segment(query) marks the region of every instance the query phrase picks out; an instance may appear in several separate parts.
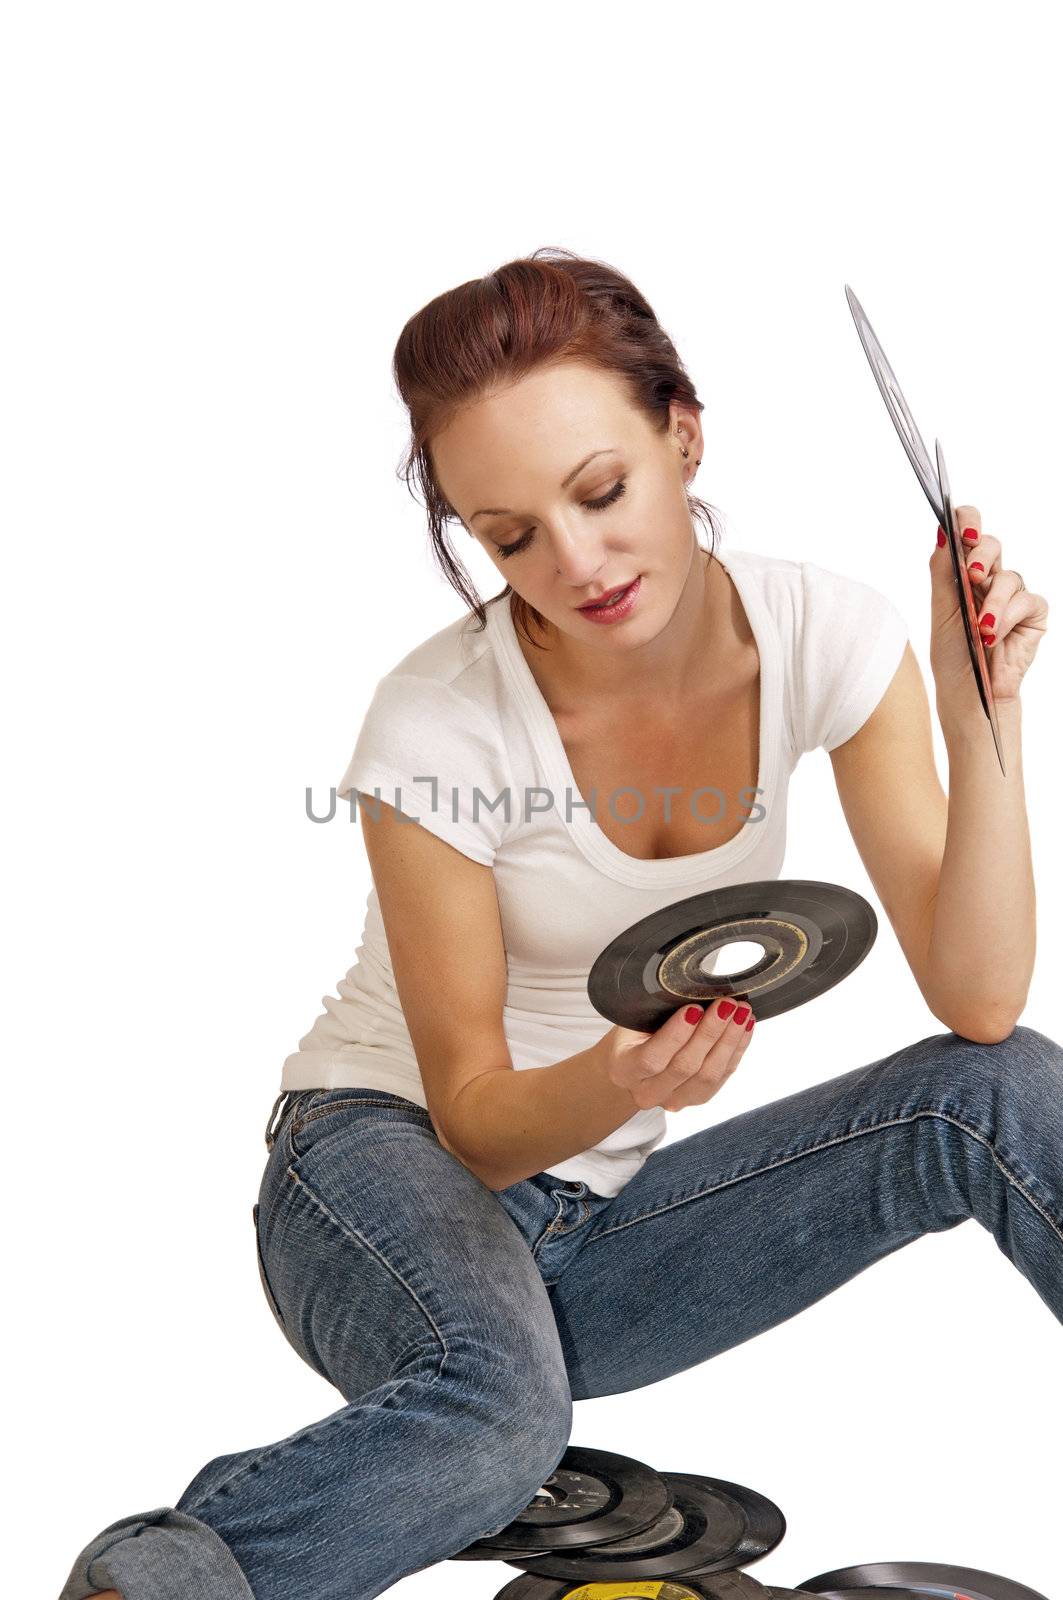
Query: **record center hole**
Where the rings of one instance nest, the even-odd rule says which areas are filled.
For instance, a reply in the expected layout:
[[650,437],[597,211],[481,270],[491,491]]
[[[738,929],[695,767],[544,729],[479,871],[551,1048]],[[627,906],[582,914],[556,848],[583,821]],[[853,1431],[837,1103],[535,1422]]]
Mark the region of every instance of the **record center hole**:
[[712,959],[712,955],[703,958],[701,966],[707,977],[716,976],[732,976],[739,973],[744,974],[758,964],[765,954],[766,947],[758,943],[749,941],[739,941],[722,947],[715,952],[716,964],[711,970],[706,968],[705,963]]

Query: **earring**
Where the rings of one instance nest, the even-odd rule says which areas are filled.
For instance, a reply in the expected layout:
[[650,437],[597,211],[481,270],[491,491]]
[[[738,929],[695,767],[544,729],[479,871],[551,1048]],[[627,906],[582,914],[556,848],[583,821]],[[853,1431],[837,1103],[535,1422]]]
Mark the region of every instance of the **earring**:
[[[685,446],[681,446],[681,453],[685,460],[689,457],[689,451]],[[695,465],[700,467],[701,463],[701,458],[697,458]],[[677,435],[679,430],[677,428]]]

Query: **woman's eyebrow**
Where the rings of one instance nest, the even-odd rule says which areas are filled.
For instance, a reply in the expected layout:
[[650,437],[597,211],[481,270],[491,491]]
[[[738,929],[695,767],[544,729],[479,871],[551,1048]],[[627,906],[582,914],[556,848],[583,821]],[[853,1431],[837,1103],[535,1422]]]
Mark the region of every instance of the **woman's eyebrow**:
[[[600,449],[593,451],[581,460],[569,473],[559,486],[566,489],[582,469],[587,464],[598,455],[612,451],[619,447],[603,447]],[[470,522],[478,517],[511,514],[510,508],[486,508],[471,514]]]

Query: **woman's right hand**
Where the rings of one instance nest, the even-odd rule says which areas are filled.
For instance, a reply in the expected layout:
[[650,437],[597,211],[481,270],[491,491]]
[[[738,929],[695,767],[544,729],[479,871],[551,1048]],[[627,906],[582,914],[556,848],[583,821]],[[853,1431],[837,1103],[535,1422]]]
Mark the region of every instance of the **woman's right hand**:
[[[610,1081],[628,1090],[637,1105],[643,1109],[658,1106],[674,1111],[689,1105],[705,1103],[717,1093],[740,1062],[754,1030],[748,1002],[714,1001],[695,1022],[687,1021],[687,1012],[695,1009],[685,1004],[651,1034],[615,1025],[594,1047],[601,1052]],[[721,1003],[726,1015],[720,1015]]]

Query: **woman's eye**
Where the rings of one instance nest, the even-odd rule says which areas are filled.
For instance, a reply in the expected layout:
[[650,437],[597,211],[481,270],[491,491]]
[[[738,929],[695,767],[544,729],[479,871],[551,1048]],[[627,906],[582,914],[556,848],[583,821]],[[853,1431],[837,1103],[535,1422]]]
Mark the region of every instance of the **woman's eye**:
[[594,500],[585,501],[584,505],[589,509],[598,510],[612,504],[622,496],[626,490],[626,479],[620,479],[605,495]]
[[531,533],[529,530],[516,541],[508,545],[497,545],[498,554],[504,558],[514,554],[527,547],[531,540]]
[[[584,501],[582,505],[591,510],[600,510],[615,503],[626,491],[626,479],[620,479],[606,494],[596,499]],[[533,530],[528,530],[519,539],[508,545],[496,545],[499,554],[504,558],[519,552],[530,544]]]

